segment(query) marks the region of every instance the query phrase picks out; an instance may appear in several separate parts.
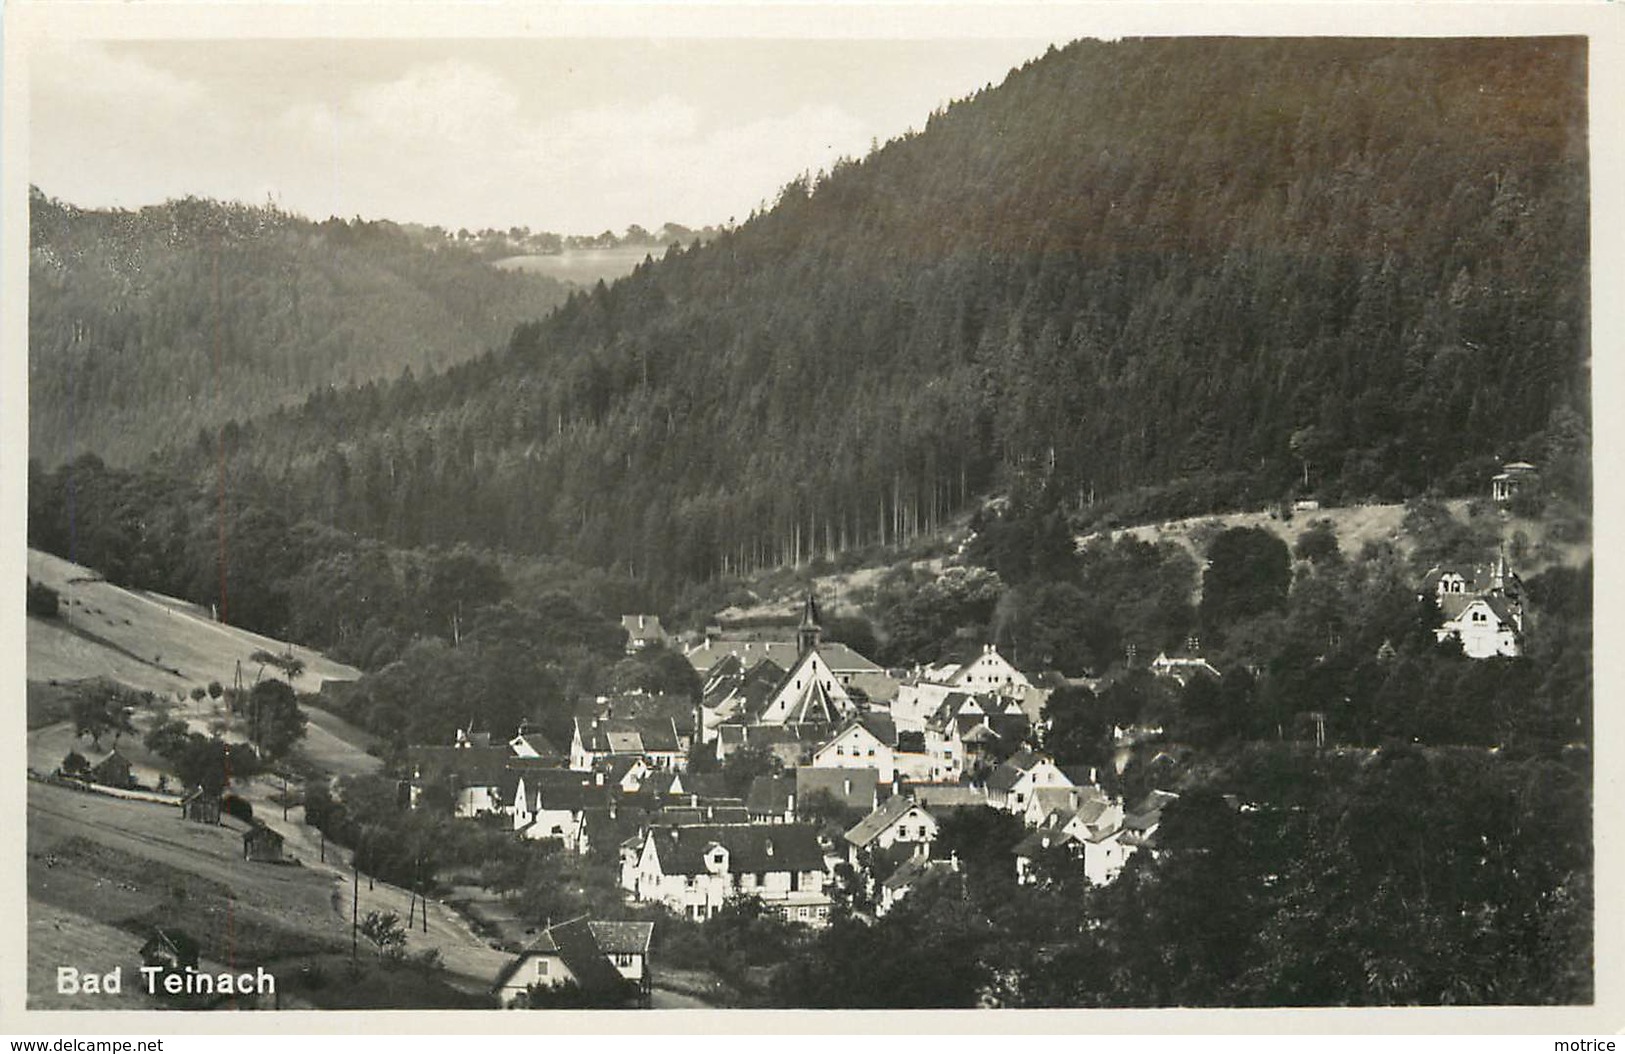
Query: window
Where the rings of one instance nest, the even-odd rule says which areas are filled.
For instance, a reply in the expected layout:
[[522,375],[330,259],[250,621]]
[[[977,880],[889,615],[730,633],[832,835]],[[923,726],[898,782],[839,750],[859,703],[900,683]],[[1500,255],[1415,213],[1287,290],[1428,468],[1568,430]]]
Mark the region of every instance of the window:
[[535,963],[535,973],[536,977],[540,978],[547,977],[549,970],[549,962],[545,959],[538,959]]
[[630,967],[635,965],[634,956],[628,953],[616,953],[614,957],[615,964],[620,967]]

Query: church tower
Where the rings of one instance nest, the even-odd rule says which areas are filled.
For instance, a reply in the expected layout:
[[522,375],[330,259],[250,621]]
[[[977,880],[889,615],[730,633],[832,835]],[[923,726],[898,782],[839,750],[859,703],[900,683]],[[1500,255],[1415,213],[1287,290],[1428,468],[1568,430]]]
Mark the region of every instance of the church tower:
[[822,632],[816,600],[813,594],[809,593],[806,599],[802,618],[797,631],[798,657],[817,649],[821,642]]

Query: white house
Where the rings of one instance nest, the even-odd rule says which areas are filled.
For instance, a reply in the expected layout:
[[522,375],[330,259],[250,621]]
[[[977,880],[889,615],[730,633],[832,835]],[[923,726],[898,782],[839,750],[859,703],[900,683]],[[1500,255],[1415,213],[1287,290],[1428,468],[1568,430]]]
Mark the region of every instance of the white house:
[[758,719],[758,723],[778,725],[809,723],[831,725],[838,724],[856,712],[856,705],[841,681],[823,658],[816,647],[805,652],[792,667],[767,703]]
[[819,926],[827,921],[830,903],[824,857],[812,824],[650,827],[623,868],[622,884],[636,901],[659,902],[691,919],[702,920],[716,914],[731,899],[753,895],[788,920]]
[[1480,659],[1497,656],[1516,657],[1521,655],[1522,616],[1519,608],[1503,596],[1485,595],[1471,599],[1454,618],[1447,619],[1435,632],[1439,642],[1454,637],[1460,640],[1464,654],[1469,658]]
[[1030,795],[1040,787],[1072,787],[1073,781],[1051,760],[1024,747],[996,769],[988,779],[986,789],[989,804],[1019,815],[1025,813]]
[[550,989],[572,982],[589,996],[598,996],[613,1004],[648,1006],[651,987],[649,960],[654,924],[649,922],[591,921],[583,917],[549,927],[499,973],[493,989],[503,1007],[525,1007],[528,1003],[532,986]]
[[1453,637],[1460,640],[1465,656],[1476,659],[1520,655],[1523,627],[1522,582],[1512,571],[1503,555],[1490,567],[1440,567],[1432,569],[1425,578],[1421,597],[1432,596],[1444,621],[1434,630],[1440,642]]
[[813,753],[811,763],[812,767],[869,768],[875,769],[879,783],[891,783],[895,775],[894,750],[896,739],[895,727],[887,714],[867,713],[856,716]]
[[923,852],[936,837],[939,823],[925,808],[913,800],[901,795],[893,795],[846,833],[844,837],[853,852],[885,850],[899,843],[913,843]]
[[1032,687],[1029,679],[999,654],[994,646],[990,644],[984,646],[982,653],[973,660],[955,670],[949,683],[960,690],[976,692],[988,692],[1013,695]]
[[569,759],[570,768],[577,771],[592,771],[598,762],[613,756],[635,756],[644,758],[654,770],[684,769],[687,760],[673,719],[669,717],[640,716],[629,718],[576,717]]

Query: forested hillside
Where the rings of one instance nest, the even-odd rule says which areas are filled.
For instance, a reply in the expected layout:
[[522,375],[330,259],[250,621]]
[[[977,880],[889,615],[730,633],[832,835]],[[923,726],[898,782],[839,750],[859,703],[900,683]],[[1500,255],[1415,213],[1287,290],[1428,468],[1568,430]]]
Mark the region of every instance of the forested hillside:
[[443,368],[507,341],[517,321],[538,318],[563,300],[562,286],[546,278],[502,272],[455,248],[430,251],[393,223],[331,220],[317,224],[274,209],[187,199],[132,212],[84,210],[50,199],[36,189],[31,195],[30,315],[30,451],[48,465],[86,452],[129,465],[166,443],[190,442],[198,431],[301,400],[312,390]]
[[[702,247],[678,251],[518,332],[510,348],[432,378],[330,394],[245,429],[228,451],[236,488],[281,499],[327,522],[406,545],[471,539],[516,551],[552,553],[662,581],[708,576],[910,535],[992,487],[1040,486],[1071,505],[1151,485],[1195,494],[1194,504],[1275,500],[1295,486],[1335,500],[1481,488],[1484,459],[1545,452],[1549,424],[1571,432],[1588,420],[1586,56],[1583,40],[1168,40],[1076,43],[1032,62],[1001,84],[931,116],[924,129],[820,177],[790,183],[775,207]],[[217,451],[201,444],[190,464],[213,477]]]

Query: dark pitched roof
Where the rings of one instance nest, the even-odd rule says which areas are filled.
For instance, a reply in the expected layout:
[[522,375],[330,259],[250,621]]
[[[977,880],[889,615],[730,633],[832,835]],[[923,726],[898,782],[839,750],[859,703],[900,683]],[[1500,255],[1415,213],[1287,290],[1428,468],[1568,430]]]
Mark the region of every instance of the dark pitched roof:
[[881,742],[890,747],[895,747],[898,735],[894,720],[889,713],[877,711],[869,711],[860,714],[857,718],[858,722]]
[[714,844],[728,849],[728,873],[760,873],[778,871],[804,871],[823,870],[823,854],[818,844],[816,828],[809,824],[792,823],[779,825],[714,825],[679,827],[655,826],[650,831],[663,872],[667,874],[707,874],[706,852]]
[[822,791],[828,793],[845,807],[867,811],[872,810],[877,802],[877,769],[861,767],[820,767],[802,766],[795,770],[794,779],[797,802],[804,802],[809,795]]
[[652,752],[676,752],[680,750],[675,724],[670,717],[649,717],[594,719],[578,716],[575,720],[576,731],[585,749],[595,754],[640,754]]
[[915,853],[898,866],[880,885],[895,892],[904,889],[914,887],[922,887],[952,874],[954,869],[951,862],[944,860],[933,860]]
[[627,693],[608,698],[604,703],[595,705],[594,712],[586,715],[617,720],[622,719],[658,720],[670,718],[679,736],[692,736],[695,731],[695,709],[690,699],[679,695]]
[[600,948],[606,955],[623,954],[636,954],[647,955],[651,946],[654,924],[650,922],[616,921],[591,921],[590,929]]
[[1015,786],[1024,775],[1038,765],[1044,758],[1024,746],[1006,761],[998,766],[986,781],[989,789],[998,792],[1006,792]]
[[438,781],[454,782],[459,786],[500,786],[508,760],[513,756],[507,745],[488,747],[463,747],[428,745],[408,747],[408,761],[414,775],[425,782]]
[[611,963],[585,916],[545,929],[537,940],[499,973],[494,987],[500,989],[519,969],[531,954],[557,955],[564,963],[583,990],[593,992],[612,991],[626,987],[628,982]]
[[879,806],[845,834],[846,840],[859,848],[865,847],[912,809],[918,807],[929,815],[929,811],[917,802],[901,795],[894,795]]
[[702,797],[725,798],[729,796],[729,790],[726,779],[721,772],[702,773],[685,772],[682,777],[682,782],[685,788],[690,794]]
[[746,797],[747,812],[752,815],[780,815],[788,810],[791,797],[797,790],[796,780],[789,776],[758,776],[753,780]]
[[541,733],[534,731],[527,731],[514,738],[522,740],[539,758],[557,758],[565,756],[565,752],[560,750]]
[[653,823],[666,827],[746,824],[751,823],[751,812],[737,799],[703,801],[697,805],[677,804],[664,806],[653,819]]

